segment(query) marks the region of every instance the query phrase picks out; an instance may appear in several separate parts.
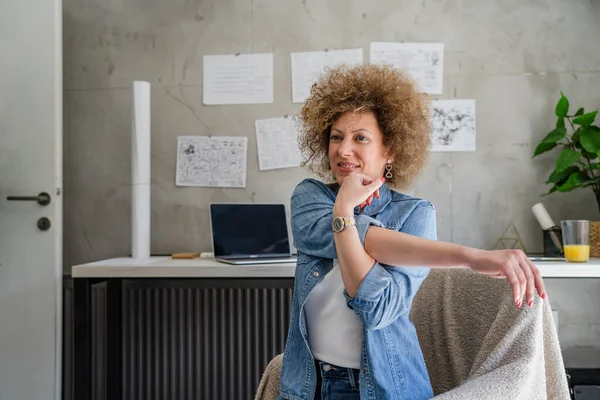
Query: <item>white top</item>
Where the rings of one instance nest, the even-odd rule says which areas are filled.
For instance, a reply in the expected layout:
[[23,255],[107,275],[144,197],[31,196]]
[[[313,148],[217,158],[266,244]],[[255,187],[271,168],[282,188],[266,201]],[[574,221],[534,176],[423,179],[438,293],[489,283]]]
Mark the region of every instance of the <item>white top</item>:
[[361,348],[363,336],[363,327],[362,323],[353,310],[348,307],[343,293],[344,287],[338,260],[334,259],[333,270],[326,274],[323,280],[315,286],[309,295],[304,307],[307,323],[309,345],[315,359],[331,363],[342,367],[359,369],[360,365]]
[[[248,265],[239,266],[222,263],[212,259],[201,259],[185,260],[173,259],[169,256],[153,256],[145,259],[134,259],[130,257],[124,257],[101,260],[72,266],[71,273],[74,278],[202,278],[237,277],[241,278],[270,277],[294,278],[296,263]],[[562,261],[534,261],[544,278],[600,278],[600,258],[592,258],[586,263],[569,263]]]

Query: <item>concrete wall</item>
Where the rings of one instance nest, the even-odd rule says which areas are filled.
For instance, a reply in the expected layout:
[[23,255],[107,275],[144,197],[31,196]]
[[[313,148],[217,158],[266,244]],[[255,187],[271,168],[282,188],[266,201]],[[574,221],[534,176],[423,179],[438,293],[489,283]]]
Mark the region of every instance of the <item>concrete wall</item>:
[[[540,197],[547,189],[543,183],[551,170],[557,153],[530,159],[537,142],[554,126],[553,109],[561,89],[576,108],[597,109],[600,105],[600,56],[595,38],[600,36],[600,3],[590,0],[519,0],[325,1],[209,0],[138,1],[64,0],[65,170],[65,269],[73,264],[127,255],[130,251],[130,139],[131,81],[144,80],[152,82],[152,253],[210,250],[207,204],[215,201],[288,203],[292,189],[309,172],[299,168],[262,172],[258,170],[253,120],[297,113],[300,105],[291,103],[290,52],[362,46],[367,62],[370,41],[429,41],[445,43],[444,94],[438,98],[474,98],[477,102],[477,151],[472,153],[433,153],[428,166],[414,187],[414,194],[431,200],[438,209],[439,239],[490,249],[507,226],[514,221],[528,251],[541,251],[541,232],[529,208],[542,199],[555,220],[566,218],[600,219],[591,190]],[[205,134],[248,136],[247,188],[238,189],[175,188],[176,136]],[[202,104],[202,55],[227,53],[274,52],[275,104],[207,107]],[[600,281],[547,280],[551,301],[559,311],[561,341],[569,363],[582,363],[590,348],[600,349]],[[583,346],[582,356],[573,356],[577,346]]]

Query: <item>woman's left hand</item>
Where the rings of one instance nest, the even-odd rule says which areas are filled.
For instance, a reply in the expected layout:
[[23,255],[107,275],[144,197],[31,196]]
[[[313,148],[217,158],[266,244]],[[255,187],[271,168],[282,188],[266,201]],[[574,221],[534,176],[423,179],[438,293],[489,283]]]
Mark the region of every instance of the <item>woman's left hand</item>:
[[522,250],[510,249],[505,249],[501,250],[475,250],[470,258],[469,265],[472,270],[478,273],[497,278],[506,278],[512,287],[515,303],[520,308],[524,296],[529,307],[533,305],[535,291],[545,300],[546,296],[545,288],[541,274],[537,267],[531,261]]
[[377,198],[379,195],[378,191],[385,179],[384,178],[373,180],[367,176],[357,173],[352,173],[345,177],[343,183],[339,189],[334,208],[334,213],[337,215],[346,215],[353,214],[354,207],[359,206],[360,204],[362,212],[362,205],[370,204],[376,191],[377,193]]

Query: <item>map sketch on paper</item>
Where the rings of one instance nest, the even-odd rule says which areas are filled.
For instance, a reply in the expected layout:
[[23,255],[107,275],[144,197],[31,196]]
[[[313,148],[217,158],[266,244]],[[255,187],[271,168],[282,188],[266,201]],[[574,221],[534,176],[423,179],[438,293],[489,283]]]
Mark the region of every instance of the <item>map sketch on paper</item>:
[[242,188],[246,186],[247,137],[220,137],[198,136],[178,136],[176,175],[176,186],[228,187],[235,187]]
[[255,121],[259,167],[260,170],[265,170],[300,167],[303,157],[298,145],[298,138],[299,134],[294,118],[290,117],[275,118],[258,120]]
[[444,43],[410,43],[388,42],[372,42],[370,50],[370,62],[373,64],[388,64],[404,71],[414,79],[424,93],[435,94],[441,94],[443,90],[443,79],[444,47]]
[[438,100],[432,102],[431,112],[432,126],[433,133],[431,151],[443,152],[446,151],[476,151],[476,127],[475,100]]

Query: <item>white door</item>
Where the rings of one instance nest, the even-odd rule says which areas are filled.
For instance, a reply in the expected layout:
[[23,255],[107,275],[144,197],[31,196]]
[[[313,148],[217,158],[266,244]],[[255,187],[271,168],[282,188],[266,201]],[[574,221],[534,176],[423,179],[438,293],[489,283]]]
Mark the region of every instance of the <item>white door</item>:
[[[62,71],[62,5],[60,0],[0,0],[0,9],[0,399],[21,400],[60,399],[61,388],[62,252]],[[43,192],[51,196],[49,205],[40,205],[37,201],[7,200],[14,196],[34,197]],[[38,225],[39,218],[47,218],[51,226],[47,230],[43,219]]]

